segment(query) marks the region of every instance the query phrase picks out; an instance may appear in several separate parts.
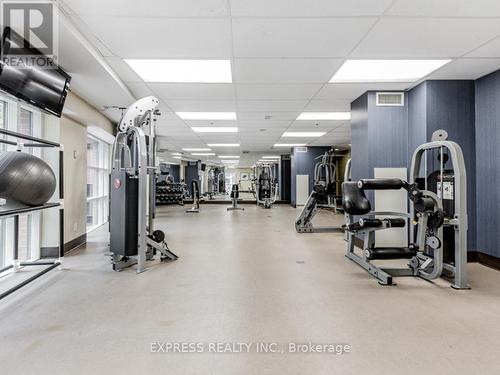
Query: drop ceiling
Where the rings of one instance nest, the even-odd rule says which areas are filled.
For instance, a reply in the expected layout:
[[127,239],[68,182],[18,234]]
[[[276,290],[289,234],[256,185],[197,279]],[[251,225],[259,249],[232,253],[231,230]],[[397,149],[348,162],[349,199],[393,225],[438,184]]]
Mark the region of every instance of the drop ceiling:
[[[349,111],[351,101],[367,90],[402,90],[415,86],[415,82],[391,83],[327,83],[346,59],[451,59],[450,63],[425,77],[431,79],[475,79],[500,68],[500,2],[496,0],[345,0],[141,0],[59,0],[66,18],[98,52],[99,56],[118,77],[113,77],[73,33],[61,31],[61,64],[73,75],[72,89],[99,109],[110,106],[125,107],[135,99],[149,94],[160,98],[163,115],[158,126],[161,148],[174,152],[187,148],[200,148],[209,143],[240,143],[240,148],[214,149],[216,153],[230,155],[248,150],[258,159],[260,155],[284,152],[273,148],[285,131],[325,131],[325,136],[318,138],[293,139],[310,145],[327,146],[345,145],[350,142],[350,121],[295,121],[302,111]],[[146,83],[122,60],[135,58],[182,59],[227,59],[231,61],[232,83],[223,84],[173,83]],[[237,121],[184,121],[175,115],[177,111],[187,112],[206,111],[237,113]],[[238,126],[239,134],[194,133],[190,126]],[[116,120],[121,112],[110,108],[103,113]]]

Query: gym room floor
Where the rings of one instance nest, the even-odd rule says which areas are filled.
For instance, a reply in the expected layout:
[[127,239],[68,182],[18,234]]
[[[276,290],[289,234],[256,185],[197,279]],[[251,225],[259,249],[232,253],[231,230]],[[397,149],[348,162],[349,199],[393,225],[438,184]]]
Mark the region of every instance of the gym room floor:
[[[454,291],[443,281],[432,283],[412,278],[398,279],[398,286],[382,287],[362,269],[344,257],[345,243],[341,234],[297,234],[292,225],[298,211],[287,205],[277,205],[268,211],[254,205],[244,205],[245,212],[228,212],[222,205],[203,205],[200,214],[184,214],[185,207],[170,206],[161,208],[156,226],[166,231],[171,249],[180,256],[178,261],[167,264],[152,263],[145,273],[138,275],[132,269],[119,273],[113,272],[106,256],[108,236],[106,225],[93,232],[86,247],[73,252],[65,258],[65,270],[48,273],[43,278],[13,295],[0,306],[0,361],[3,374],[34,374],[40,371],[53,374],[284,374],[489,374],[499,363],[500,332],[499,273],[478,264],[468,264],[472,291]],[[291,342],[336,343],[350,344],[352,353],[342,355],[326,354],[201,353],[185,354],[151,353],[151,342],[201,342],[246,343],[271,342],[286,345]],[[331,213],[321,212],[319,223],[332,224]],[[339,223],[343,221],[340,215],[334,219]]]

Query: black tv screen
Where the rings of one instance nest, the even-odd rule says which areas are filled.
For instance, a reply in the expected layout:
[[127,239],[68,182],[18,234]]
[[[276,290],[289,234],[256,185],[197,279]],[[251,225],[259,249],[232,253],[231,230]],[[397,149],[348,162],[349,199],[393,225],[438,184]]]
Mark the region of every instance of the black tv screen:
[[[23,59],[11,60],[9,52],[14,49],[16,52],[16,56],[29,56],[34,57],[39,56],[41,61],[49,61],[41,52],[36,49],[29,46],[29,43],[13,30],[9,27],[5,27],[2,36],[2,59],[0,62],[0,88],[9,93],[48,112],[60,117],[63,109],[71,78],[66,72],[57,65],[53,63],[50,67],[37,66],[37,64],[31,64],[28,66],[17,63]],[[13,65],[12,61],[16,61],[16,65]],[[22,50],[21,54],[18,50]]]

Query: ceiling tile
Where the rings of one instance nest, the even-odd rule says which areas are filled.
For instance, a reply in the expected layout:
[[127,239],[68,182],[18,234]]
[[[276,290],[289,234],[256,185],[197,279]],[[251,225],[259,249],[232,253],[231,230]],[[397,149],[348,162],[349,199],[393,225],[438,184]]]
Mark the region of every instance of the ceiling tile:
[[470,53],[466,55],[466,57],[489,58],[500,58],[500,38],[496,38],[480,47]]
[[334,100],[321,99],[317,100],[312,100],[304,109],[304,111],[310,111],[308,112],[318,111],[333,112],[337,111],[344,112],[350,111],[350,104],[352,100],[348,99],[340,100]]
[[234,86],[231,84],[217,84],[213,83],[209,84],[187,83],[151,83],[147,85],[155,92],[155,94],[159,97],[166,100],[172,99],[185,100],[234,100],[235,97],[234,92]]
[[304,84],[296,85],[298,84],[280,85],[261,85],[239,84],[236,87],[238,100],[292,100],[309,99],[323,86],[320,84]]
[[[288,121],[295,120],[300,113],[300,111],[277,112],[275,111],[238,111],[237,115],[239,122],[244,121]],[[268,116],[271,118],[268,120],[264,120]]]
[[486,42],[500,33],[500,20],[480,18],[476,19],[422,18],[384,18],[379,22],[354,51],[351,56],[355,58],[448,58],[460,56]]
[[238,111],[246,112],[248,111],[263,112],[268,111],[285,112],[300,111],[304,108],[308,101],[306,100],[286,100],[288,101],[278,100],[273,101],[267,100],[238,100]]
[[231,54],[231,46],[230,21],[226,19],[188,18],[181,19],[161,18],[139,18],[92,16],[84,16],[83,19],[91,33],[96,35],[115,55],[124,58],[181,58],[185,59],[194,58],[229,58]]
[[178,112],[211,112],[209,111],[218,112],[234,112],[236,109],[236,105],[234,101],[226,100],[174,100],[170,99],[165,102],[171,107],[173,111]]
[[388,15],[404,16],[420,16],[443,17],[500,17],[500,2],[497,0],[438,0],[397,0],[393,6],[387,12]]
[[316,16],[320,17],[335,16],[356,16],[381,15],[387,7],[391,4],[392,0],[352,0],[348,1],[342,0],[296,0],[292,1],[288,0],[230,0],[232,16],[259,17],[259,16],[290,17],[312,17]]
[[146,5],[144,2],[133,0],[108,0],[104,1],[100,0],[64,0],[65,5],[69,7],[72,12],[84,15],[118,16],[139,17],[197,17],[228,16],[227,0],[148,0]]
[[234,76],[232,82],[239,83],[268,84],[293,83],[324,83],[328,82],[336,71],[338,70],[345,60],[341,59],[288,59],[284,58],[278,59],[250,59],[235,59],[233,65]]
[[291,124],[289,120],[284,121],[268,120],[239,120],[238,123],[240,130],[249,129],[282,129],[287,127]]
[[427,79],[476,79],[488,74],[499,69],[500,69],[500,58],[498,59],[462,59],[456,60],[448,64],[434,73],[428,76]]
[[208,127],[212,126],[221,127],[233,127],[238,126],[238,122],[233,120],[184,120],[186,124],[190,126],[191,127]]
[[324,57],[343,57],[347,55],[374,23],[376,19],[368,18],[340,18],[330,19],[326,18],[306,19],[297,18],[291,19],[238,19],[233,19],[233,41],[235,57]]

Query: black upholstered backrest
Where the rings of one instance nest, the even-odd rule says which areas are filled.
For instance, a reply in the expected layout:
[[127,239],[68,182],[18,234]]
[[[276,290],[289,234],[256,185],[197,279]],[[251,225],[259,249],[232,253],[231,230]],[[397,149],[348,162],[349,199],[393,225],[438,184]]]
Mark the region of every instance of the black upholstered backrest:
[[358,187],[357,181],[352,182],[350,181],[342,184],[343,197],[342,200],[343,208],[346,213],[352,215],[365,215],[371,211],[371,206],[370,202],[366,197],[363,190]]

